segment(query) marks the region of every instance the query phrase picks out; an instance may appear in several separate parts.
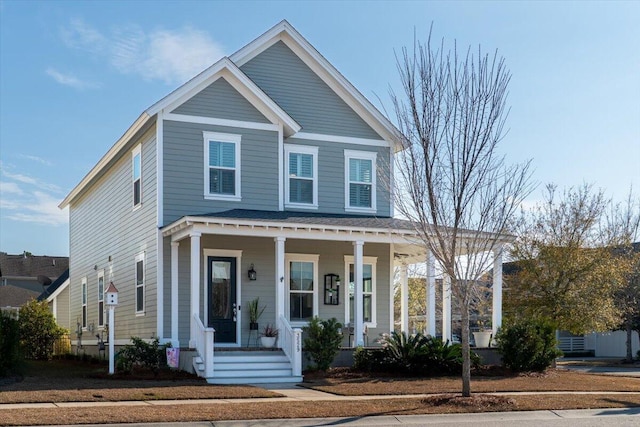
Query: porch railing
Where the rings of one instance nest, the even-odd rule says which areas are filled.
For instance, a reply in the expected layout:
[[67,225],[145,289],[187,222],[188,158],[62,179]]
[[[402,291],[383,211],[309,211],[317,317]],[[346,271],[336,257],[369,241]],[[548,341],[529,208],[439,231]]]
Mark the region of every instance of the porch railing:
[[559,337],[558,342],[558,348],[565,352],[579,352],[585,350],[585,341],[584,337],[580,336],[581,337]]
[[302,330],[298,328],[293,328],[285,317],[281,315],[278,320],[279,338],[280,342],[279,343],[281,348],[290,361],[292,368],[292,372],[293,376],[300,376],[302,373]]
[[213,363],[214,349],[214,339],[215,329],[210,327],[205,327],[198,315],[193,314],[195,331],[192,331],[192,338],[195,342],[195,347],[204,364],[204,378],[212,378],[214,369]]

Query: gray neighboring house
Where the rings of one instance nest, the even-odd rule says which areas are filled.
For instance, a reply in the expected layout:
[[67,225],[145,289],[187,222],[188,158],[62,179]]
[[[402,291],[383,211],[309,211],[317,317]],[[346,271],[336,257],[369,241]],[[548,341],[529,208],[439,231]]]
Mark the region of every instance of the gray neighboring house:
[[[344,344],[361,345],[393,329],[393,284],[395,267],[429,259],[410,224],[394,218],[389,186],[393,157],[400,149],[397,129],[287,21],[281,22],[229,57],[224,57],[143,112],[62,202],[60,208],[69,207],[70,257],[68,323],[64,327],[94,336],[108,327],[104,293],[111,282],[119,290],[114,325],[109,325],[117,346],[130,343],[130,336],[157,337],[181,350],[180,367],[216,383],[296,382],[301,380],[302,329],[312,317],[335,318],[346,324]],[[247,304],[256,298],[265,309],[258,323],[261,330],[268,324],[278,328],[277,352],[241,351],[258,345],[258,331],[250,329]]]

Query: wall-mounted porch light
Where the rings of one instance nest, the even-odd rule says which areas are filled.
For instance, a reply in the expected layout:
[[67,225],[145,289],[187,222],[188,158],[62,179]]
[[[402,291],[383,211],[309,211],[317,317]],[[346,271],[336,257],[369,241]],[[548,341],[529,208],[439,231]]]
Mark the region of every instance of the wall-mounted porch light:
[[248,274],[249,280],[251,280],[253,281],[257,279],[257,274],[254,268],[254,264],[253,263],[250,265],[250,269],[248,270]]

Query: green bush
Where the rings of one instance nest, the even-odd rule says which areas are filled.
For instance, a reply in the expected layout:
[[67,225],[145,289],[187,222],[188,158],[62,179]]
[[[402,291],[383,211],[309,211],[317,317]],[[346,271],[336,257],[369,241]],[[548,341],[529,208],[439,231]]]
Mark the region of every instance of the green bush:
[[138,337],[131,337],[132,344],[125,345],[116,355],[116,370],[125,372],[132,373],[134,369],[139,368],[148,369],[155,373],[167,366],[166,361],[166,348],[170,347],[170,344],[160,345],[158,337],[155,337],[150,344]]
[[20,348],[19,324],[17,320],[8,314],[0,310],[0,377],[4,377],[22,373],[23,369],[22,358]]
[[353,368],[358,371],[371,372],[386,372],[394,370],[392,364],[387,357],[383,348],[369,348],[357,347],[353,356],[354,360],[353,364]]
[[557,343],[555,335],[555,328],[550,323],[540,320],[524,320],[500,329],[496,337],[498,345],[498,351],[502,356],[503,366],[515,372],[543,371],[550,366],[556,358],[561,356],[562,352],[557,349]]
[[18,319],[21,344],[24,352],[24,356],[28,359],[43,360],[50,360],[53,354],[55,341],[65,334],[66,330],[58,326],[50,310],[46,301],[39,302],[35,300],[31,300],[23,305],[20,310]]
[[315,316],[303,330],[308,335],[304,340],[304,348],[307,358],[315,363],[315,368],[321,371],[326,371],[330,366],[338,352],[343,338],[340,332],[342,325],[335,317],[327,320],[321,320]]

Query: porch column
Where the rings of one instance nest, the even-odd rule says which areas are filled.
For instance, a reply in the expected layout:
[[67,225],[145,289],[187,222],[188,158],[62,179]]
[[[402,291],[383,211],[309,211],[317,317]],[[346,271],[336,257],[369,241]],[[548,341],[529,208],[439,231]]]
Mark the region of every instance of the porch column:
[[493,280],[492,291],[493,289],[492,312],[492,330],[494,338],[502,323],[502,271],[503,253],[502,246],[498,246],[494,251]]
[[189,348],[195,348],[195,337],[196,325],[194,320],[194,316],[200,316],[200,243],[201,233],[197,232],[190,232],[190,242],[191,246],[190,251],[191,297],[190,308],[191,306],[190,321],[190,333]]
[[426,294],[426,327],[425,334],[436,337],[436,305],[435,272],[435,257],[430,250],[427,255],[426,274],[426,287],[427,285]]
[[286,294],[285,289],[285,245],[286,237],[274,237],[275,245],[275,260],[276,264],[275,269],[276,275],[275,279],[276,287],[275,291],[276,297],[276,323],[278,323],[281,315],[285,316],[285,301],[284,299]]
[[178,296],[179,266],[179,242],[171,242],[171,340],[172,346],[176,348],[179,347],[178,326],[179,312]]
[[451,341],[451,277],[445,274],[443,277],[443,287],[442,291],[443,295],[442,320],[442,339],[445,343],[447,340]]
[[364,241],[353,241],[354,249],[354,319],[355,323],[354,328],[354,346],[364,346],[364,339],[363,334],[364,330],[363,307],[363,249]]
[[403,263],[400,267],[401,305],[401,324],[400,331],[409,334],[409,325],[408,302],[408,280],[407,265]]

